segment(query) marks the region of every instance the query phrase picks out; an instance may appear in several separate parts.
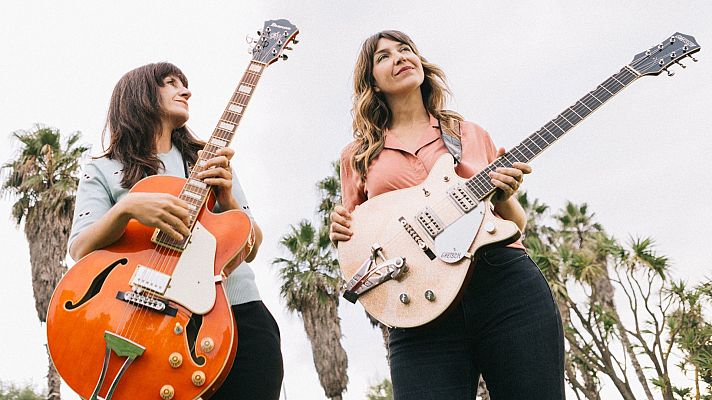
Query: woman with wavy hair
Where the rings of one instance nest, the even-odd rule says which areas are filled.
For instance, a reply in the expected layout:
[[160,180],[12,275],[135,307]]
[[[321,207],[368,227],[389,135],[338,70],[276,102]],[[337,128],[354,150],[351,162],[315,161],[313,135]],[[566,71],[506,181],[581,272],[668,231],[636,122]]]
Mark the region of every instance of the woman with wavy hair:
[[[185,124],[189,117],[188,101],[191,96],[186,76],[173,64],[163,62],[145,65],[128,72],[116,84],[111,98],[104,134],[109,133],[109,146],[105,154],[86,163],[79,186],[69,246],[70,255],[75,260],[115,242],[122,236],[130,219],[136,219],[144,225],[157,228],[179,242],[190,233],[188,203],[173,195],[164,193],[129,192],[132,186],[145,177],[158,174],[188,177],[190,166],[196,162],[199,152],[206,144],[194,136]],[[283,375],[279,328],[274,319],[260,299],[253,272],[248,265],[241,265],[225,280],[225,288],[238,328],[238,349],[233,367],[223,384],[211,399],[278,399]],[[247,201],[237,178],[229,164],[235,150],[225,147],[217,151],[214,157],[206,161],[205,169],[196,176],[215,190],[217,203],[214,212],[238,209],[250,214]],[[259,227],[255,223],[255,245],[245,261],[249,262],[254,259],[263,237]]]
[[[528,256],[521,241],[481,251],[475,262],[473,275],[460,300],[445,315],[419,328],[389,328],[389,359],[395,399],[475,399],[479,375],[485,378],[492,400],[539,399],[563,399],[563,335],[560,317],[547,283],[538,268]],[[334,242],[350,240],[350,213],[358,205],[379,194],[420,184],[441,155],[449,152],[447,142],[459,142],[461,157],[455,168],[460,177],[469,178],[503,154],[505,150],[496,148],[485,130],[454,112],[443,110],[449,93],[443,71],[420,55],[412,40],[400,31],[383,31],[366,39],[359,54],[354,72],[353,121],[354,140],[341,154],[341,170],[343,206],[337,206],[331,214],[330,237]],[[497,188],[493,200],[496,217],[514,222],[523,232],[527,216],[514,195],[532,167],[523,163],[514,163],[511,168],[498,168],[490,173],[491,182]]]

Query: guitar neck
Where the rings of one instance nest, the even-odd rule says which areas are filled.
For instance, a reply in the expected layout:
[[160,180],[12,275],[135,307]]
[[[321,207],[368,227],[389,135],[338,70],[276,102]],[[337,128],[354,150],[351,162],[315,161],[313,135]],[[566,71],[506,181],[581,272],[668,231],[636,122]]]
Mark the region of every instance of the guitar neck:
[[[208,160],[216,156],[217,151],[230,145],[252,95],[266,65],[253,60],[247,68],[211,135],[198,159],[190,171],[188,179],[179,196],[183,200],[188,203],[190,210],[191,222],[189,226],[191,230],[197,220],[197,216],[210,191],[210,187],[201,180],[196,178],[199,173],[205,170],[205,166]],[[187,238],[182,241],[177,241],[162,232],[157,235],[157,242],[173,249],[184,249],[187,243]]]
[[493,193],[496,188],[491,182],[489,172],[501,167],[510,167],[516,162],[528,163],[596,110],[639,77],[637,73],[627,66],[603,82],[594,90],[588,93],[549,122],[486,167],[465,183],[466,187],[481,201]]

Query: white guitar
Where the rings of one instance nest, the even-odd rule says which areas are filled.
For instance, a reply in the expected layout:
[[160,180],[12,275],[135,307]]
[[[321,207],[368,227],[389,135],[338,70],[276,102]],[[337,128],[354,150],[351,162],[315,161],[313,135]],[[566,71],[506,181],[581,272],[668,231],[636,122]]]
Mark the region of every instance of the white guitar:
[[470,179],[462,179],[454,172],[452,155],[444,154],[436,163],[423,183],[413,187],[390,192],[374,197],[357,207],[352,214],[351,228],[353,235],[349,241],[340,242],[338,249],[341,270],[347,281],[344,297],[351,302],[360,301],[369,314],[385,325],[396,327],[414,327],[430,322],[445,312],[458,298],[472,272],[473,260],[479,250],[489,245],[511,243],[521,236],[516,224],[493,216],[490,199],[496,188],[491,184],[488,173],[499,167],[509,167],[515,162],[529,162],[608,100],[641,76],[660,74],[663,70],[672,75],[668,67],[684,58],[691,56],[701,49],[692,36],[676,33],[663,42],[635,56],[631,62],[549,122]]

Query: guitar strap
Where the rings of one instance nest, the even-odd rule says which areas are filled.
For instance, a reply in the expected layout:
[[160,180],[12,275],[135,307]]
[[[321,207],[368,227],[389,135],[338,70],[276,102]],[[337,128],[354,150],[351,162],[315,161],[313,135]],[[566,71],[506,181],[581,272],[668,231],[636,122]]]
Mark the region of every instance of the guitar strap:
[[462,156],[462,144],[459,136],[460,132],[460,125],[459,121],[455,128],[456,133],[458,136],[449,135],[444,133],[440,121],[438,121],[438,127],[440,131],[441,137],[445,145],[449,152],[454,158],[456,164],[460,163]]

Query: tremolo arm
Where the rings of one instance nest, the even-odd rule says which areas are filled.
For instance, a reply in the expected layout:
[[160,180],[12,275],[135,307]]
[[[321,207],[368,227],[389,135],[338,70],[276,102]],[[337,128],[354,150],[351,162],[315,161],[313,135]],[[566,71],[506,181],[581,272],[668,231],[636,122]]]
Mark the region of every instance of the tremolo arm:
[[[347,300],[353,303],[364,293],[391,279],[400,279],[407,270],[407,266],[405,262],[405,258],[401,257],[386,259],[379,244],[375,243],[372,247],[372,254],[361,266],[354,276],[348,281],[343,297]],[[379,259],[383,261],[378,262]]]

